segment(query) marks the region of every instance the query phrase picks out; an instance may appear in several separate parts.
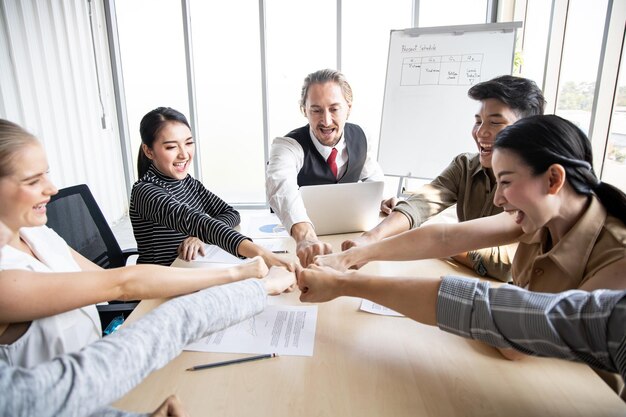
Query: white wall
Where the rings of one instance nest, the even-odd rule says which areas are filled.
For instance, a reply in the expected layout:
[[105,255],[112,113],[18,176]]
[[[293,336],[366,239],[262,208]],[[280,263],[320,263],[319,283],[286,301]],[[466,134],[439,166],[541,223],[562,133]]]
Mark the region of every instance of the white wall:
[[[0,117],[16,122],[37,136],[45,146],[48,155],[51,178],[59,188],[82,183],[88,184],[107,219],[112,223],[125,214],[128,206],[114,102],[105,25],[101,0],[0,0]],[[89,19],[90,8],[92,13],[102,104],[99,95]],[[103,114],[107,125],[102,127]]]

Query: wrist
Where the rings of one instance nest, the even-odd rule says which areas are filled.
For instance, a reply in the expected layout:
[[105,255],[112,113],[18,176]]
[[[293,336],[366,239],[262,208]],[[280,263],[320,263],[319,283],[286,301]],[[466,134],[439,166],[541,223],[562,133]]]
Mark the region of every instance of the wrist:
[[344,256],[344,264],[345,268],[349,268],[354,265],[360,265],[366,261],[364,254],[366,251],[367,246],[357,246],[349,249],[343,252]]
[[243,257],[250,258],[260,255],[264,255],[263,248],[255,244],[250,240],[246,239],[241,242],[237,250],[238,255]]
[[344,272],[342,273],[338,273],[336,277],[336,291],[337,297],[342,296],[346,296],[350,293],[350,289],[351,281],[349,275],[351,275]]
[[227,278],[230,283],[236,282],[244,278],[244,275],[241,269],[236,267],[231,266],[227,268]]
[[291,236],[293,237],[297,244],[308,241],[318,241],[318,238],[311,223],[305,222],[301,222],[293,225],[291,231]]

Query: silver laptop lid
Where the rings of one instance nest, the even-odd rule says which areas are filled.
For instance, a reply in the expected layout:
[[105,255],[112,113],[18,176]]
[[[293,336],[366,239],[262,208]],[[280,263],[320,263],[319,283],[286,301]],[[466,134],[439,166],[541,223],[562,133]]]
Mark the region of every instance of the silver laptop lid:
[[379,222],[379,211],[384,189],[384,181],[364,182],[306,186],[300,187],[300,192],[309,217],[315,228],[316,233],[320,235],[356,232],[369,230]]

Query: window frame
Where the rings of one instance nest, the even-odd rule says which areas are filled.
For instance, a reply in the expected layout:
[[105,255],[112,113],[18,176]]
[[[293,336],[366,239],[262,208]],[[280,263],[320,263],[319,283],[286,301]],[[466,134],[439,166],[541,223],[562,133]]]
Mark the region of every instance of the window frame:
[[[625,45],[626,32],[623,23],[626,19],[626,4],[622,1],[609,0],[596,82],[594,101],[592,107],[589,135],[595,155],[594,164],[601,178],[606,149],[610,136],[611,120],[620,71],[621,55]],[[125,184],[129,194],[132,187],[132,154],[124,93],[124,87],[116,23],[115,0],[104,0],[110,56],[119,130],[119,138],[123,159]],[[562,59],[568,15],[569,0],[552,0],[550,24],[542,88],[547,101],[546,114],[554,113],[558,96]],[[266,0],[258,0],[260,29],[261,80],[263,126],[264,163],[268,161],[270,144],[268,116],[269,111],[266,45]],[[193,133],[197,122],[194,81],[191,31],[190,29],[189,0],[181,0],[181,7],[183,12],[188,95],[190,109],[189,120]],[[525,5],[529,2],[539,0],[488,0],[485,12],[485,21],[510,20],[510,11],[520,3]],[[342,0],[336,0],[336,52],[336,68],[341,71],[343,48],[342,23],[344,18]],[[264,202],[245,204],[230,202],[236,208],[269,208],[267,198]],[[413,0],[411,21],[415,27],[419,21],[419,0]],[[202,178],[199,148],[194,163],[194,169],[198,178]]]

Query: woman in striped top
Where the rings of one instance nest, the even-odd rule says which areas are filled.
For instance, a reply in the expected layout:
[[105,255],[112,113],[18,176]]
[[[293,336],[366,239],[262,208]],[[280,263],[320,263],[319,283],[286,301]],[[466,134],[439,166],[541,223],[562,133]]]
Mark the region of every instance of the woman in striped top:
[[276,265],[292,269],[291,265],[233,229],[240,221],[239,213],[217,196],[205,188],[202,183],[189,175],[188,171],[194,156],[195,146],[188,121],[184,115],[171,108],[160,107],[144,115],[140,125],[142,143],[138,158],[138,180],[133,186],[130,202],[130,216],[139,253],[138,263],[169,265],[179,256],[186,260],[192,260],[198,253],[204,254],[204,242],[216,245],[237,257],[248,257],[261,256],[269,266]]
[[110,300],[131,300],[170,297],[197,291],[209,287],[254,277],[261,278],[269,272],[261,257],[245,264],[223,269],[184,269],[150,265],[140,265],[104,270],[69,247],[63,239],[47,226],[46,206],[57,189],[48,176],[49,166],[43,146],[33,135],[14,123],[0,118],[0,229],[0,361],[23,367],[31,367],[65,353],[77,351],[101,337],[101,324],[94,304]]

